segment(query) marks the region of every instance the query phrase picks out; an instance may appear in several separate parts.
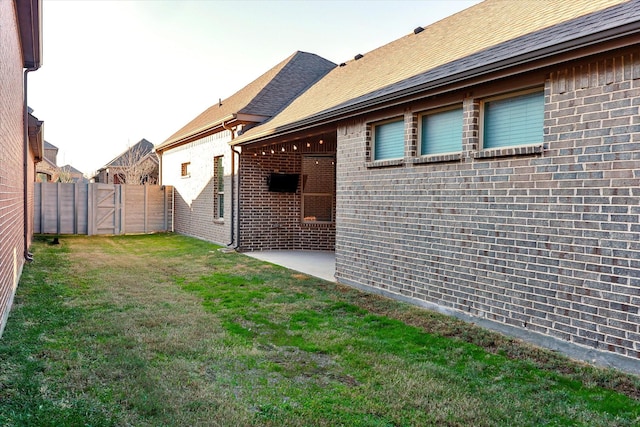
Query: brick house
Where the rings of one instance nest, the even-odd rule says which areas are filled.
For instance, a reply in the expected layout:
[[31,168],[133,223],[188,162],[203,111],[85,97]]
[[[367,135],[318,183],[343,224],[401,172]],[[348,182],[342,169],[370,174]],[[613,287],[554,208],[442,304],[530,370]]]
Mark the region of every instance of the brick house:
[[159,177],[159,162],[157,154],[154,151],[154,145],[144,138],[121,153],[97,171],[97,174],[93,177],[93,181],[98,183],[121,184],[132,184],[136,185],[149,184],[157,184]]
[[44,155],[41,161],[36,166],[36,182],[86,182],[88,181],[82,172],[70,165],[58,166],[57,161],[58,147],[45,140],[44,143]]
[[241,149],[239,198],[240,208],[239,249],[326,248],[322,238],[300,243],[300,232],[306,221],[304,186],[282,196],[270,193],[264,181],[272,172],[285,170],[305,176],[316,160],[300,152],[300,147],[319,146],[321,140],[335,150],[335,216],[325,223],[335,225],[336,278],[339,282],[430,308],[528,339],[587,360],[596,360],[640,372],[640,20],[640,1],[508,1],[488,0],[338,66],[268,122],[239,135],[231,144]]
[[36,169],[36,182],[54,182],[58,180],[58,173],[57,158],[58,148],[52,144],[45,140],[44,143],[44,155],[42,161],[37,164]]
[[229,144],[236,137],[257,124],[267,121],[336,65],[316,55],[303,52],[296,52],[230,97],[220,101],[203,112],[155,148],[160,158],[161,184],[174,186],[175,231],[225,245],[234,241],[237,210],[234,194],[237,188],[236,159]]
[[41,30],[41,2],[37,0],[2,0],[0,4],[0,91],[0,149],[2,153],[0,158],[0,335],[3,331],[25,260],[32,257],[28,250],[31,243],[33,224],[33,182],[35,178],[35,163],[41,160],[44,153],[42,132],[44,123],[29,113],[25,99],[28,72],[35,71],[40,67],[42,55]]

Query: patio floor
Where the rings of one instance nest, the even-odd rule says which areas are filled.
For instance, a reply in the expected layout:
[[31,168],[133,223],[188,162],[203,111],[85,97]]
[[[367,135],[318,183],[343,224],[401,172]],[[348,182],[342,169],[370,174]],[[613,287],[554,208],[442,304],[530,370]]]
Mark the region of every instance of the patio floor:
[[242,254],[252,257],[278,265],[335,283],[335,252],[329,251],[299,251],[277,250],[264,251],[244,252]]

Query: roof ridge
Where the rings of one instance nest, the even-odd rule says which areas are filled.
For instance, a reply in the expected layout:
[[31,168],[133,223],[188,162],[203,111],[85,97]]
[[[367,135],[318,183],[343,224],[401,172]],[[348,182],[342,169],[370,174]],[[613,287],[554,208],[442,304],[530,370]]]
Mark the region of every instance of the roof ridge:
[[[152,152],[154,148],[154,144],[144,138],[143,138],[136,143],[130,146],[119,154],[109,162],[104,165],[107,166],[119,166],[115,164],[118,160],[119,160],[126,154],[132,150],[134,150],[135,147],[145,143],[151,146],[148,152],[145,152],[144,151],[144,156],[145,155],[149,152]],[[145,148],[142,149],[145,150]]]
[[[298,50],[293,55],[289,57],[289,61],[279,71],[247,105],[237,112],[246,112],[253,105],[259,104],[261,100],[269,97],[270,93],[269,89],[274,88],[279,84],[290,85],[291,81],[284,81],[286,73],[297,65],[306,58],[323,61],[327,65],[332,64],[335,68],[336,64],[318,55],[312,53],[304,52]],[[311,83],[303,84],[299,88],[291,98],[281,106],[273,111],[269,117],[272,117],[281,111],[307,89],[312,86],[330,70],[328,68],[326,71],[318,72],[316,76]]]
[[209,107],[174,133],[155,149],[162,149],[175,143],[179,143],[206,131],[217,123],[222,118],[238,113],[251,114],[268,118],[280,111],[301,93],[317,81],[319,77],[326,74],[335,64],[315,54],[297,50],[292,54],[278,63],[229,97]]

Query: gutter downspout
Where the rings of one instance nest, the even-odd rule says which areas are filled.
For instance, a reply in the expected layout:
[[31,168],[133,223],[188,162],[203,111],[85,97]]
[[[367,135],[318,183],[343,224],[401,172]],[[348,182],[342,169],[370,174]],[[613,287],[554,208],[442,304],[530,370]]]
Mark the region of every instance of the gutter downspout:
[[[230,247],[234,244],[235,240],[235,196],[234,198],[235,192],[234,193],[235,184],[234,186],[235,178],[235,158],[234,153],[238,153],[233,149],[233,146],[230,147],[232,152],[231,157],[231,192],[230,196],[231,200],[231,207],[230,230],[230,241],[226,246]],[[231,127],[227,127],[227,125],[223,119],[221,124],[222,128],[231,132],[231,141],[235,140],[235,128]],[[237,245],[232,248],[235,249],[239,246]]]
[[[232,248],[237,250],[239,247],[240,223],[240,180],[241,178],[239,166],[240,166],[240,152],[236,150],[235,146],[231,146],[232,154],[232,208],[233,210],[234,204],[233,190],[234,158],[235,160],[234,154],[238,155],[238,172],[237,176],[238,182],[238,189],[237,194],[238,204],[237,208],[238,212],[237,218],[238,222],[237,225],[238,235],[237,244]],[[231,241],[230,245],[234,244],[234,225],[232,222],[231,237]],[[232,219],[232,221],[234,217],[232,210]]]
[[28,175],[29,149],[28,120],[28,102],[27,98],[28,80],[28,73],[39,69],[36,67],[26,68],[24,72],[23,87],[23,96],[24,100],[23,107],[23,120],[24,124],[23,137],[23,217],[23,239],[24,249],[23,254],[26,261],[29,262],[33,261],[33,254],[29,252],[28,241],[29,228],[28,225],[29,218],[28,213],[28,184],[29,186]]

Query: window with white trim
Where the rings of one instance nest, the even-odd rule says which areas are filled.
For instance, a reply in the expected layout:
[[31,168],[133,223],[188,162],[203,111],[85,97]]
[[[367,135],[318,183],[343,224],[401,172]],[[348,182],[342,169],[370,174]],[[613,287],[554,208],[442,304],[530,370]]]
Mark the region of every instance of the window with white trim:
[[421,139],[420,151],[421,155],[431,155],[462,152],[463,124],[463,108],[458,108],[442,110],[422,115],[420,123],[421,128],[420,135]]
[[404,158],[404,119],[401,118],[373,125],[373,161],[396,159],[400,159]]
[[527,92],[484,100],[482,111],[483,115],[482,148],[488,149],[539,144],[543,143],[544,113],[544,93],[540,90]]
[[335,156],[308,155],[303,157],[302,164],[302,216],[303,222],[334,222],[335,181]]

